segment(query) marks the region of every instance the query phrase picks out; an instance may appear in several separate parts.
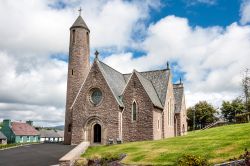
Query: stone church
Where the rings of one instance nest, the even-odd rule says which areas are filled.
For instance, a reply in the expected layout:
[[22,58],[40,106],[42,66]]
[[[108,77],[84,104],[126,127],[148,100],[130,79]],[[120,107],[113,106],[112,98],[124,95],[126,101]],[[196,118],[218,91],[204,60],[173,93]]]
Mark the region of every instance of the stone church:
[[123,74],[104,63],[98,59],[98,52],[95,53],[95,58],[92,64],[90,64],[90,30],[80,15],[71,27],[70,32],[69,57],[68,70],[66,109],[65,124],[65,131],[64,138],[65,144],[78,144],[83,141],[87,141],[91,143],[107,144],[111,140],[115,141],[120,140],[126,142],[148,140],[156,140],[169,137],[184,135],[187,131],[186,112],[185,100],[183,83],[181,81],[177,84],[173,84],[171,70],[168,63],[165,69],[159,70],[145,71],[141,72],[134,70],[131,73]]

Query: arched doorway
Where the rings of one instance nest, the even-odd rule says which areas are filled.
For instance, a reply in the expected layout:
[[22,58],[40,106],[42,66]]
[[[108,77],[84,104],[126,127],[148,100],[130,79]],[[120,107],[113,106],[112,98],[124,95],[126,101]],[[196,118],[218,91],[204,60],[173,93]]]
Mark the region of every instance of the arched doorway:
[[94,127],[94,143],[101,143],[101,125],[99,124],[95,124]]

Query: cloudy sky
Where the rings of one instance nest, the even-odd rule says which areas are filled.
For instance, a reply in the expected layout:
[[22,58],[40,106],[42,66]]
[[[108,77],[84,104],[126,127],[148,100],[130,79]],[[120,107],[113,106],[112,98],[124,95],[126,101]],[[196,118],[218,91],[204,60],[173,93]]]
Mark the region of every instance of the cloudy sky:
[[124,73],[131,72],[134,68],[141,71],[166,68],[166,62],[169,61],[174,75],[174,82],[178,82],[179,76],[183,78],[185,85],[187,106],[191,106],[201,100],[206,100],[218,107],[222,100],[230,100],[240,95],[241,76],[246,67],[250,68],[250,0],[137,0],[97,0],[0,0],[0,7],[0,120],[7,118],[14,120],[33,120],[36,125],[49,126],[60,125],[64,123],[68,51],[69,45],[69,29],[78,15],[78,8],[83,7],[82,15],[91,31],[91,59],[93,59],[93,53],[97,48],[100,53],[100,59],[119,71]]

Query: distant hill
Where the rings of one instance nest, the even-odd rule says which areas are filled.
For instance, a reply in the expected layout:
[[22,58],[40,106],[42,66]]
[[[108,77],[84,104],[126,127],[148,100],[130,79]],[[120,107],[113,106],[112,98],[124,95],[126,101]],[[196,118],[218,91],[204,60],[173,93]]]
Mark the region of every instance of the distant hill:
[[64,130],[64,125],[61,125],[57,126],[51,127],[57,130]]

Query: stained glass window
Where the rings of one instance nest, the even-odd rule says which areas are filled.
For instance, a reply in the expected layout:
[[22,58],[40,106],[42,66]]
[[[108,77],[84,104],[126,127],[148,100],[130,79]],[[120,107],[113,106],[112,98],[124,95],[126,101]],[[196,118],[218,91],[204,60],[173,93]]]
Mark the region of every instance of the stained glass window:
[[101,93],[100,89],[96,88],[92,90],[91,99],[92,102],[96,105],[100,103],[102,99],[102,91]]

